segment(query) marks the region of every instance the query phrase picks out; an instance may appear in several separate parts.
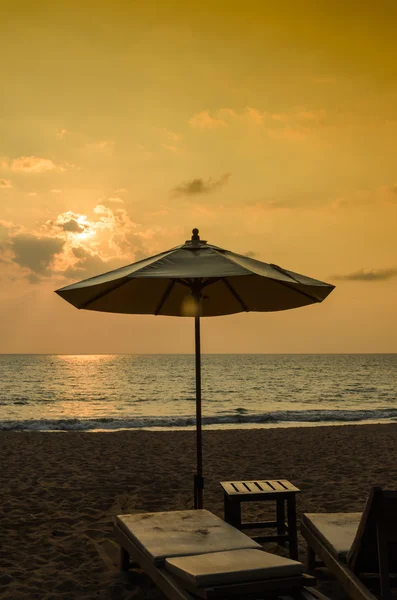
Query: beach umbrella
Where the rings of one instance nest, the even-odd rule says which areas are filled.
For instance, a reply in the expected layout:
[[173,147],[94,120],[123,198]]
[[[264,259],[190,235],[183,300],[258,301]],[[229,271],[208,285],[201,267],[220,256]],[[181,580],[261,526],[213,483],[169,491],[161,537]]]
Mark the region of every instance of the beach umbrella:
[[77,308],[114,313],[143,314],[194,317],[195,331],[196,418],[197,472],[194,477],[194,508],[202,508],[204,483],[203,476],[201,417],[201,364],[200,341],[200,318],[238,313],[245,311],[277,311],[290,309],[321,302],[331,293],[335,286],[290,271],[273,264],[269,264],[220,248],[200,239],[198,229],[193,229],[191,239],[179,246],[129,265],[56,290],[59,295]]

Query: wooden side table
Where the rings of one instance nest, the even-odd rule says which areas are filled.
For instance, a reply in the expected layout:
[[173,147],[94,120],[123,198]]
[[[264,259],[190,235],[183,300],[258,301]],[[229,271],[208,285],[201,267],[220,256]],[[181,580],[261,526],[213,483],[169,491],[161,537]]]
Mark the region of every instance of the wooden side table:
[[[280,480],[235,481],[221,482],[224,493],[224,518],[226,522],[239,529],[277,528],[277,534],[255,537],[254,539],[259,542],[266,542],[271,541],[283,543],[288,541],[290,557],[295,560],[298,558],[296,511],[296,494],[301,491],[288,481]],[[276,505],[276,521],[241,523],[241,503],[252,501],[274,501]],[[287,524],[285,520],[285,503],[287,507]]]

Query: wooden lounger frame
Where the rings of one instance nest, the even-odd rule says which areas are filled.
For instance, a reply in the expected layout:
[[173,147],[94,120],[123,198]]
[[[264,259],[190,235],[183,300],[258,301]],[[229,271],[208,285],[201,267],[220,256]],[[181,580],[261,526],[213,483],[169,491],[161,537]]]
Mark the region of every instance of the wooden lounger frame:
[[303,600],[328,600],[325,596],[313,589],[304,586],[315,584],[315,578],[305,574],[300,576],[288,577],[276,579],[247,582],[199,588],[195,587],[173,575],[163,567],[157,567],[137,546],[134,541],[115,523],[115,532],[116,538],[121,547],[120,556],[120,569],[127,572],[132,566],[138,565],[164,593],[171,600],[195,600],[199,597],[209,600],[234,597],[241,599],[248,598],[253,595],[257,596],[262,593],[269,597],[288,596]]
[[316,556],[320,558],[325,565],[336,577],[352,600],[377,600],[377,596],[372,593],[366,584],[370,582],[379,584],[381,600],[391,600],[391,579],[389,569],[389,552],[392,547],[393,556],[396,556],[397,544],[397,491],[385,491],[378,487],[373,487],[365,506],[354,541],[344,563],[332,554],[311,528],[302,521],[301,526],[301,532],[307,543],[307,570],[312,573],[317,565]]

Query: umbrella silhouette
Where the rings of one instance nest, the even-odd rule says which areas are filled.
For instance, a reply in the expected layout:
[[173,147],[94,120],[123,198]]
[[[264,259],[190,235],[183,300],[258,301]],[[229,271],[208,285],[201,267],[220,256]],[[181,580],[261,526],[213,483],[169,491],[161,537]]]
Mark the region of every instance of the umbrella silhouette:
[[204,487],[202,451],[200,318],[252,311],[264,312],[285,310],[322,302],[335,286],[290,271],[273,264],[269,264],[214,246],[200,239],[198,229],[193,229],[192,238],[181,245],[151,257],[101,275],[55,290],[59,295],[77,308],[112,313],[145,314],[194,317],[195,327],[196,416],[197,471],[194,477],[194,508],[202,508]]

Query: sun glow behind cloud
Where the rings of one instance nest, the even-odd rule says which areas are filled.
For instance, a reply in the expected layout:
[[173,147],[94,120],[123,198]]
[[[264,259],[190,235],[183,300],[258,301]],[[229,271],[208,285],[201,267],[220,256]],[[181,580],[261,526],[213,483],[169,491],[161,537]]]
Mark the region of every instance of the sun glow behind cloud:
[[102,204],[97,204],[90,215],[65,210],[32,230],[3,220],[0,224],[1,230],[0,250],[3,266],[3,275],[27,279],[32,283],[38,283],[44,279],[67,280],[89,277],[140,259],[152,250],[152,239],[157,229],[143,227],[133,221],[123,208],[112,209]]
[[86,215],[73,213],[72,211],[69,211],[59,214],[55,222],[49,221],[48,223],[49,227],[58,226],[62,232],[66,232],[66,235],[74,237],[78,240],[84,240],[94,236],[96,232],[95,223],[90,221]]

